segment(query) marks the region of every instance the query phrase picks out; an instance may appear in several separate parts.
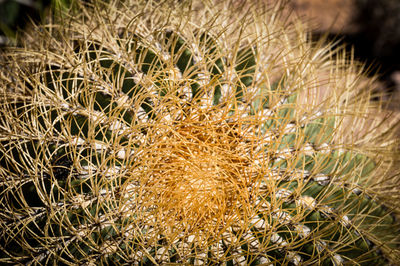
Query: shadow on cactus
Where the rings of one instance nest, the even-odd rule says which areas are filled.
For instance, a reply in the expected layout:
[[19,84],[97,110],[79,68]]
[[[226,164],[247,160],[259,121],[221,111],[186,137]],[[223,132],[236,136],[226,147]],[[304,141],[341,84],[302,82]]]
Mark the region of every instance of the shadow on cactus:
[[300,24],[286,24],[281,16],[281,6],[227,6],[233,3],[180,3],[172,10],[167,3],[133,1],[122,4],[112,3],[81,4],[81,13],[72,15],[60,25],[38,26],[32,37],[28,34],[22,48],[9,49],[1,55],[5,60],[1,70],[0,119],[0,262],[12,264],[149,264],[183,263],[194,264],[262,264],[297,265],[386,264],[399,258],[398,225],[394,217],[399,207],[389,201],[396,199],[395,142],[393,135],[395,118],[384,114],[380,104],[369,102],[374,83],[364,78],[357,64],[348,59],[341,49],[333,50],[319,43],[313,44],[307,41],[307,33]]

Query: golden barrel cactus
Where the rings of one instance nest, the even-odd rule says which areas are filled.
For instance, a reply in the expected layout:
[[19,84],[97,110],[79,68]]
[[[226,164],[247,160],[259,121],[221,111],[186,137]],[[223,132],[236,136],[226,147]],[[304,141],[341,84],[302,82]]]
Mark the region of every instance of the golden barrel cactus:
[[361,69],[343,49],[309,41],[307,30],[300,22],[286,20],[282,5],[249,4],[232,1],[127,1],[77,2],[77,9],[25,34],[19,48],[8,48],[2,54],[0,77],[0,261],[5,264],[62,265],[155,265],[159,264],[298,265],[387,264],[399,258],[399,228],[395,216],[398,211],[396,160],[398,142],[394,137],[396,118],[384,112],[382,102],[372,100],[375,83],[364,77]]

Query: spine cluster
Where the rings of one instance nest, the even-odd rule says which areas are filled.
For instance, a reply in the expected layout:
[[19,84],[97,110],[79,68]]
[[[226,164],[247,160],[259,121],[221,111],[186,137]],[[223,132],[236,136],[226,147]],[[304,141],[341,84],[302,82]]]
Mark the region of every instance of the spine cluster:
[[398,144],[394,138],[396,118],[385,113],[382,102],[371,102],[374,84],[342,50],[307,40],[307,32],[300,23],[285,23],[281,5],[269,6],[263,4],[241,5],[233,1],[176,3],[172,1],[158,2],[138,1],[78,3],[81,12],[68,14],[46,26],[38,26],[32,37],[28,34],[22,48],[7,49],[1,56],[5,59],[0,74],[0,262],[46,265],[51,263],[76,264],[147,264],[186,263],[198,265],[224,263],[239,265],[260,264],[283,265],[322,264],[326,265],[359,264],[384,265],[399,258],[397,207],[388,203],[397,197],[396,149]]

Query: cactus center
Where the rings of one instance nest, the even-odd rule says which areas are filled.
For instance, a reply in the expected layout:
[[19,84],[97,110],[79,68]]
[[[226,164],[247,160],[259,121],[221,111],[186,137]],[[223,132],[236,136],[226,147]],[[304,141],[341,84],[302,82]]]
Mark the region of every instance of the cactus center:
[[252,187],[258,175],[257,170],[250,155],[251,146],[246,142],[242,132],[235,126],[226,122],[205,120],[207,121],[191,121],[160,129],[152,141],[152,145],[143,153],[142,160],[146,166],[142,176],[144,190],[142,194],[143,202],[153,207],[155,219],[160,226],[182,230],[190,230],[194,232],[204,231],[214,234],[218,232],[228,225],[241,221],[245,218],[252,207],[251,200],[255,198],[251,195],[255,191]]

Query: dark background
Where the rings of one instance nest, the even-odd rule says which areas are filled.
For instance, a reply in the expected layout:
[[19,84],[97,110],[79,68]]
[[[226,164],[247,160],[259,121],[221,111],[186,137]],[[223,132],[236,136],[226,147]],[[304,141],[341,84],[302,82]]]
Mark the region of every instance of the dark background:
[[312,27],[315,39],[327,33],[330,39],[335,40],[341,40],[341,44],[346,44],[349,52],[353,46],[356,59],[364,63],[369,67],[371,75],[379,74],[382,89],[392,97],[392,103],[390,107],[400,112],[400,0],[288,0],[289,4],[293,9],[296,14],[309,23]]

